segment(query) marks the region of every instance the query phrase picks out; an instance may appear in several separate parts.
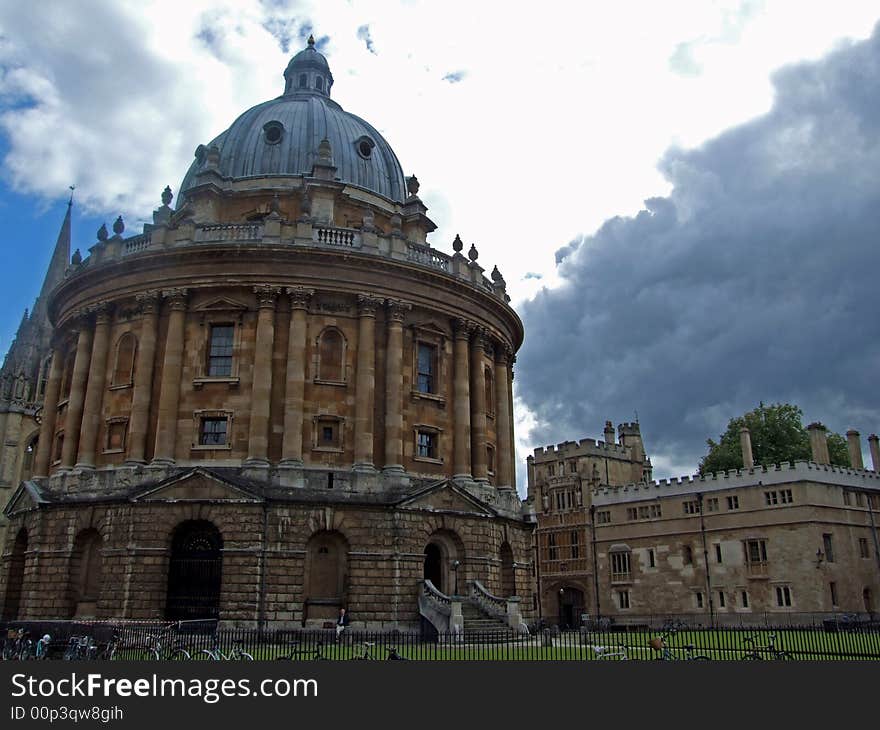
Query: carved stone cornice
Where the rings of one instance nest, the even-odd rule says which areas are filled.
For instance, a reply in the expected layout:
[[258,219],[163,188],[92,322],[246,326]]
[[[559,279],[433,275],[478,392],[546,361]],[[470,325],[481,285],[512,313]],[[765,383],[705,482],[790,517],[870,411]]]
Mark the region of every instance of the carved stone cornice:
[[110,302],[106,301],[101,301],[85,307],[86,314],[93,316],[96,324],[107,324],[111,321],[112,311]]
[[384,302],[383,299],[370,294],[359,294],[357,298],[358,306],[358,317],[375,317],[376,311]]
[[515,359],[512,346],[510,343],[502,341],[496,341],[495,346],[495,362],[505,366],[510,367]]
[[168,300],[170,309],[180,311],[185,311],[187,307],[187,288],[181,287],[162,290],[162,297],[167,300]]
[[261,309],[274,309],[277,297],[281,294],[282,287],[274,285],[262,284],[253,287],[253,291],[257,295],[258,301],[258,307]]
[[406,313],[412,309],[412,305],[409,303],[402,300],[396,300],[388,299],[386,302],[387,313],[389,322],[399,323],[403,323],[406,317]]
[[159,290],[149,290],[135,294],[135,299],[138,311],[143,315],[154,314],[159,311],[160,294]]
[[285,291],[290,299],[290,305],[292,310],[297,309],[307,310],[311,299],[315,295],[315,290],[305,287],[298,286],[294,287],[287,287]]

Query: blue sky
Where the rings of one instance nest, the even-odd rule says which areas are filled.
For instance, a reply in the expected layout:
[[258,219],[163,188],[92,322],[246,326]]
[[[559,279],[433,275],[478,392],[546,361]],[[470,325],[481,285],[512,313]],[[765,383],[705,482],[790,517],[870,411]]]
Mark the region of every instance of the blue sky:
[[[540,16],[508,4],[406,1],[383,4],[341,0],[201,0],[123,4],[109,0],[56,1],[38,15],[25,5],[0,4],[0,241],[6,272],[0,319],[0,349],[6,351],[25,307],[33,306],[74,184],[73,246],[86,254],[98,227],[122,214],[131,235],[150,217],[166,184],[176,191],[196,148],[224,130],[240,112],[282,92],[282,70],[313,29],[334,73],[333,99],[376,126],[394,148],[407,174],[417,174],[429,213],[438,226],[430,243],[447,252],[456,233],[480,250],[480,264],[501,269],[527,332],[515,382],[518,451],[522,460],[534,445],[600,435],[605,418],[619,424],[639,412],[658,476],[692,472],[709,436],[717,437],[730,417],[764,402],[791,400],[836,430],[880,431],[880,404],[863,372],[875,371],[876,301],[853,273],[877,269],[866,229],[880,166],[857,161],[875,159],[875,28],[880,11],[858,0],[811,4],[789,0],[706,0],[543,3]],[[814,359],[816,341],[837,357]],[[817,296],[803,297],[806,281]],[[840,254],[825,259],[825,245]]]

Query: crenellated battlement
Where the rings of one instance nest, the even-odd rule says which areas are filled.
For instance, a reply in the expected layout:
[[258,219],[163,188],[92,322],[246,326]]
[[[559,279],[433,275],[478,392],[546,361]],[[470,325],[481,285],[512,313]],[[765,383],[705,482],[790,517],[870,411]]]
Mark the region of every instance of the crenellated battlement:
[[626,422],[618,425],[618,435],[640,435],[640,424],[637,422]]
[[608,442],[586,438],[579,441],[568,441],[555,445],[535,448],[534,453],[535,465],[553,459],[583,456],[604,456],[615,455],[629,459],[631,448]]
[[631,502],[675,495],[717,491],[750,486],[765,487],[801,481],[817,482],[842,487],[880,490],[880,474],[874,471],[807,462],[787,462],[780,464],[754,467],[750,469],[736,469],[701,476],[695,475],[653,481],[646,483],[632,483],[621,486],[604,486],[593,490],[593,505],[608,505],[621,502]]

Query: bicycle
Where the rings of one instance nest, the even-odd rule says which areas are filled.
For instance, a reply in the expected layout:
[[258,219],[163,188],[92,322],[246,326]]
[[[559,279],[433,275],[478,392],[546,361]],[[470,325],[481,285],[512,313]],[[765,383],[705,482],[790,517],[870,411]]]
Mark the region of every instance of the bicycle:
[[744,638],[744,643],[751,645],[751,650],[742,657],[745,660],[765,660],[764,654],[769,653],[772,660],[790,660],[794,658],[786,651],[777,649],[775,645],[776,637],[775,633],[768,634],[768,645],[759,645],[754,642],[759,637],[756,635]]
[[207,656],[201,658],[204,658],[217,661],[222,660],[230,661],[243,660],[253,661],[254,657],[249,653],[242,650],[242,643],[239,639],[235,641],[232,649],[225,653],[219,648],[216,636],[211,649],[202,649],[201,653]]
[[98,659],[106,661],[113,660],[120,649],[122,645],[122,641],[121,636],[118,632],[114,632],[110,640],[103,647],[98,654]]
[[145,638],[147,642],[145,646],[134,647],[131,652],[134,656],[126,657],[135,660],[140,660],[187,661],[191,659],[190,653],[184,646],[179,643],[168,646],[162,644],[167,637],[168,631],[166,630],[162,635],[149,635]]
[[[650,644],[651,648],[656,651],[660,652],[660,656],[655,657],[656,660],[674,661],[675,660],[710,660],[709,656],[695,653],[696,646],[692,644],[688,644],[678,649],[674,649],[669,646],[667,640],[677,633],[677,629],[673,628],[669,628],[663,632],[661,636],[651,639]],[[675,652],[684,649],[686,653],[684,657],[677,656]]]
[[69,640],[67,648],[62,656],[65,661],[80,660],[92,660],[96,658],[98,649],[91,636],[84,635],[82,636],[71,636]]
[[323,655],[323,642],[318,641],[314,650],[298,648],[299,644],[295,642],[290,646],[294,647],[287,654],[276,656],[275,660],[301,661],[308,660],[328,660],[329,658]]
[[365,641],[362,642],[363,650],[362,654],[351,657],[351,659],[356,660],[373,660],[377,658],[372,655],[371,649],[375,646],[375,642],[369,642]]
[[23,628],[8,630],[6,640],[3,647],[2,656],[3,660],[27,660],[33,658],[35,654],[35,646],[28,631]]
[[627,646],[622,645],[589,645],[595,654],[597,660],[609,660],[615,658],[619,660],[628,660]]

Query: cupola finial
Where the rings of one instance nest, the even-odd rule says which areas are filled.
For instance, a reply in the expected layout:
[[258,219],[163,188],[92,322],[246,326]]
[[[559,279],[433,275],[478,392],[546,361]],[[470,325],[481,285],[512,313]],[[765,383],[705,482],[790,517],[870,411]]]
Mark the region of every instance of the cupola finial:
[[315,44],[315,40],[313,34],[310,34],[309,38],[308,39],[308,46],[313,48]]

